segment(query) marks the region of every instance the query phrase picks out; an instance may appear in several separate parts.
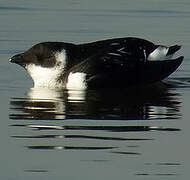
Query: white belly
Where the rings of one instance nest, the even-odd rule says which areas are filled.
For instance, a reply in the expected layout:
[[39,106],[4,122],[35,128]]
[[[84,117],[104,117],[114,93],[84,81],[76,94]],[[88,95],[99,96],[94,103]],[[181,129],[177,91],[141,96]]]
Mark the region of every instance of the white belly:
[[78,90],[85,90],[87,88],[86,79],[86,74],[81,72],[71,73],[73,72],[71,72],[68,77],[66,87],[67,89]]

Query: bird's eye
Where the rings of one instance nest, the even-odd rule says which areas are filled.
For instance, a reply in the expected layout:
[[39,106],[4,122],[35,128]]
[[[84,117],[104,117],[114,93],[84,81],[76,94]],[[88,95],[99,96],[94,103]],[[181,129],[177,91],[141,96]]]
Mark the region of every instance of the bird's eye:
[[52,57],[54,56],[41,56],[39,57],[38,58],[38,62],[41,66],[46,67],[54,67],[54,66],[56,63],[54,58]]
[[38,54],[37,59],[39,63],[44,63],[48,61],[51,61],[52,57],[53,56],[47,56],[39,55]]
[[48,55],[50,56],[46,56],[45,59],[49,59],[53,57],[54,56]]

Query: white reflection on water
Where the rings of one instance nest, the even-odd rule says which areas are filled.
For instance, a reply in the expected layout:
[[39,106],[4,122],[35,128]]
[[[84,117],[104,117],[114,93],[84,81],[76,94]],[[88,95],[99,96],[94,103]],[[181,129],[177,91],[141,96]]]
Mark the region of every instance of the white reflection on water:
[[54,120],[58,119],[62,120],[67,119],[102,119],[133,120],[166,119],[173,119],[180,118],[180,103],[178,100],[179,94],[177,94],[170,89],[164,84],[156,84],[155,87],[142,87],[127,89],[110,89],[82,91],[70,91],[58,90],[39,88],[32,88],[27,92],[26,97],[22,98],[15,97],[11,99],[11,105],[12,113],[10,114],[10,118],[15,119],[39,119]]
[[[69,157],[72,163],[77,163],[73,157],[74,153],[79,152],[80,163],[85,163],[100,162],[105,164],[109,163],[122,156],[128,160],[134,156],[134,160],[138,160],[142,163],[142,167],[134,170],[133,174],[137,176],[178,176],[178,171],[171,171],[170,166],[177,168],[182,163],[175,159],[173,160],[166,158],[164,162],[162,160],[158,161],[156,165],[154,161],[143,159],[146,153],[151,149],[156,157],[160,150],[154,149],[154,144],[160,141],[158,137],[163,135],[167,137],[169,133],[174,135],[178,133],[181,129],[170,124],[171,120],[175,121],[181,117],[180,108],[181,107],[180,96],[176,91],[165,84],[159,83],[154,86],[142,87],[127,89],[108,89],[80,91],[71,91],[57,90],[38,88],[30,88],[23,98],[15,97],[10,99],[10,115],[12,131],[11,138],[19,144],[23,144],[21,148],[26,148],[29,155],[34,152],[39,153],[41,157],[44,157],[44,151],[47,153],[52,152],[58,156],[57,151],[62,152],[63,158],[66,153],[71,153]],[[44,166],[33,169],[31,166],[23,171],[28,173],[35,172],[46,173],[50,170]],[[156,168],[162,165],[167,165],[167,171],[153,171],[149,170],[144,173],[143,168]],[[60,161],[62,165],[69,163],[65,161]],[[86,153],[91,153],[89,157],[86,156]],[[81,155],[84,151],[85,155]],[[98,151],[100,154],[97,156]]]
[[[60,92],[52,89],[44,88],[31,88],[27,93],[27,94],[29,105],[27,108],[30,110],[35,110],[41,112],[43,112],[43,114],[48,113],[55,114],[54,119],[65,119],[65,113],[64,115],[65,109],[65,104],[63,101],[59,100],[60,96]],[[26,109],[26,106],[25,107]]]

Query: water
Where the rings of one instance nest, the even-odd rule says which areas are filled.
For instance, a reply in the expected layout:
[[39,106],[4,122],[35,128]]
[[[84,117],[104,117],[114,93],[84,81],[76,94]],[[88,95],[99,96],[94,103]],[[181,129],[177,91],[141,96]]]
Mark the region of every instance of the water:
[[[189,139],[190,73],[189,54],[190,42],[189,38],[190,28],[189,22],[190,14],[188,0],[178,1],[161,1],[157,2],[149,0],[137,1],[105,1],[58,1],[18,1],[2,0],[0,4],[0,20],[1,24],[0,35],[0,108],[1,119],[0,128],[1,147],[0,158],[0,179],[44,179],[48,180],[53,179],[140,179],[189,179]],[[22,67],[9,63],[8,59],[13,55],[23,51],[35,44],[44,41],[64,41],[78,43],[123,36],[136,36],[148,39],[158,43],[169,44],[180,44],[184,46],[179,54],[185,56],[185,60],[178,70],[169,78],[167,84],[159,83],[153,86],[144,88],[106,91],[100,90],[83,92],[79,91],[64,91],[32,88],[32,81]]]

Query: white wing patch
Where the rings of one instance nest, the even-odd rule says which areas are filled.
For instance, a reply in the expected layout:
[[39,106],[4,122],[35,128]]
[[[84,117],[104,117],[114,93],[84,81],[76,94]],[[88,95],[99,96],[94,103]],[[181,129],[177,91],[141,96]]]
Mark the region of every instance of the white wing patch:
[[157,60],[166,60],[172,58],[172,55],[167,56],[167,55],[169,48],[164,46],[159,46],[158,48],[153,51],[153,52],[149,54],[148,59],[148,60],[152,61]]
[[84,73],[79,72],[73,73],[71,72],[68,77],[67,84],[66,83],[66,88],[72,90],[85,90],[87,88],[86,79],[86,74]]

